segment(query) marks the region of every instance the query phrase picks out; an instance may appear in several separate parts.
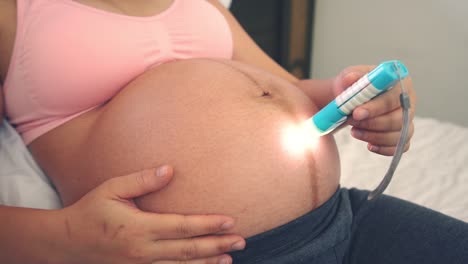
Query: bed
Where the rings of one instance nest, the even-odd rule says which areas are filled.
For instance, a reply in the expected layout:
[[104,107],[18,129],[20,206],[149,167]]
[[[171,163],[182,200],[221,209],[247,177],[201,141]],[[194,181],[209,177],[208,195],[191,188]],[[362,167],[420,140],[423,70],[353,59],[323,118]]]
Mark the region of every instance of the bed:
[[[459,219],[468,223],[468,128],[429,118],[416,117],[414,121],[415,125],[415,133],[411,142],[410,150],[404,154],[391,183],[385,193],[428,207]],[[342,172],[342,186],[371,189],[377,186],[389,166],[391,158],[373,154],[366,150],[366,143],[355,140],[349,136],[349,129],[345,129],[336,133],[336,139],[341,156]]]
[[[468,162],[468,128],[463,127],[429,118],[416,117],[414,123],[416,128],[410,151],[405,153],[391,183],[385,193],[408,200],[444,213],[464,221],[468,223]],[[33,208],[52,209],[60,208],[61,204],[58,196],[48,179],[36,164],[19,136],[4,120],[0,130],[0,204],[7,205]],[[372,189],[379,183],[389,165],[391,158],[374,154],[366,150],[366,143],[358,141],[350,137],[349,127],[336,133],[335,137],[340,151],[342,168],[342,186],[359,188]]]

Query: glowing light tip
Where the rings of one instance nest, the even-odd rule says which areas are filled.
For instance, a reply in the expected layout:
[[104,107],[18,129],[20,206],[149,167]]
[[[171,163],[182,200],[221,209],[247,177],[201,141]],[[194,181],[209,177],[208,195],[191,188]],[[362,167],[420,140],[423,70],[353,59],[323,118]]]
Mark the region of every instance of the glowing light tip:
[[291,124],[288,126],[286,126],[283,132],[283,142],[284,146],[288,152],[295,154],[301,154],[307,151],[313,150],[316,146],[319,139],[321,135],[310,120],[306,120],[308,121],[298,124]]

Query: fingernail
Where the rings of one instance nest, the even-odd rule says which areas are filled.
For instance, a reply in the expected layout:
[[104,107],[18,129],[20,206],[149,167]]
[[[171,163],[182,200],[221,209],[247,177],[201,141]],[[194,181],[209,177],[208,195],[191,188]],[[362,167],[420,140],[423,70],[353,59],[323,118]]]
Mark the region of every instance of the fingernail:
[[223,257],[219,260],[218,264],[231,264],[231,259],[228,257]]
[[168,170],[169,170],[167,166],[161,166],[163,167],[159,167],[156,171],[156,175],[157,177],[161,177],[165,176],[168,172]]
[[358,71],[357,71],[354,71],[350,72],[344,75],[343,79],[348,80],[354,81],[358,79],[366,73]]
[[230,220],[228,220],[228,221],[222,224],[221,227],[222,230],[226,230],[230,229],[234,226],[234,222]]
[[354,113],[353,118],[359,121],[365,119],[369,116],[369,114],[368,110],[362,109],[359,110]]
[[245,242],[243,241],[239,241],[237,242],[233,244],[232,243],[231,249],[234,250],[241,250],[245,248]]
[[379,147],[378,146],[370,145],[369,146],[369,150],[373,152],[377,152],[379,149]]

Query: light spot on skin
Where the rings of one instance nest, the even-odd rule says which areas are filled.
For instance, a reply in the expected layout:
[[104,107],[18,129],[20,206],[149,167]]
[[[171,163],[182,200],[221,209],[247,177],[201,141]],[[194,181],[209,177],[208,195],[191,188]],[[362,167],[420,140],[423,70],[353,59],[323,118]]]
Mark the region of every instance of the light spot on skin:
[[313,151],[317,147],[320,135],[310,122],[296,123],[286,124],[282,132],[282,137],[283,145],[287,152],[293,155],[304,155],[306,151]]

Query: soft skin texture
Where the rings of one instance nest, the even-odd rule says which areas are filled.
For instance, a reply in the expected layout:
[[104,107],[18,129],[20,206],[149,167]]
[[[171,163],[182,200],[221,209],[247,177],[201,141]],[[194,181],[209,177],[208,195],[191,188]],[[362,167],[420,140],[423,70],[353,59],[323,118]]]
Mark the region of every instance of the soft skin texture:
[[284,143],[284,136],[288,127],[299,125],[317,110],[312,101],[299,89],[283,79],[252,66],[227,60],[194,59],[167,63],[148,71],[126,87],[106,105],[76,118],[39,138],[29,146],[39,163],[56,185],[65,204],[71,204],[97,185],[113,175],[119,175],[165,163],[173,165],[178,176],[167,188],[156,194],[143,197],[138,203],[142,209],[164,213],[199,214],[217,213],[234,217],[237,223],[233,231],[245,236],[251,236],[288,222],[315,208],[327,200],[336,191],[339,180],[339,161],[336,147],[331,136],[321,138],[313,149],[305,149],[293,152]]

